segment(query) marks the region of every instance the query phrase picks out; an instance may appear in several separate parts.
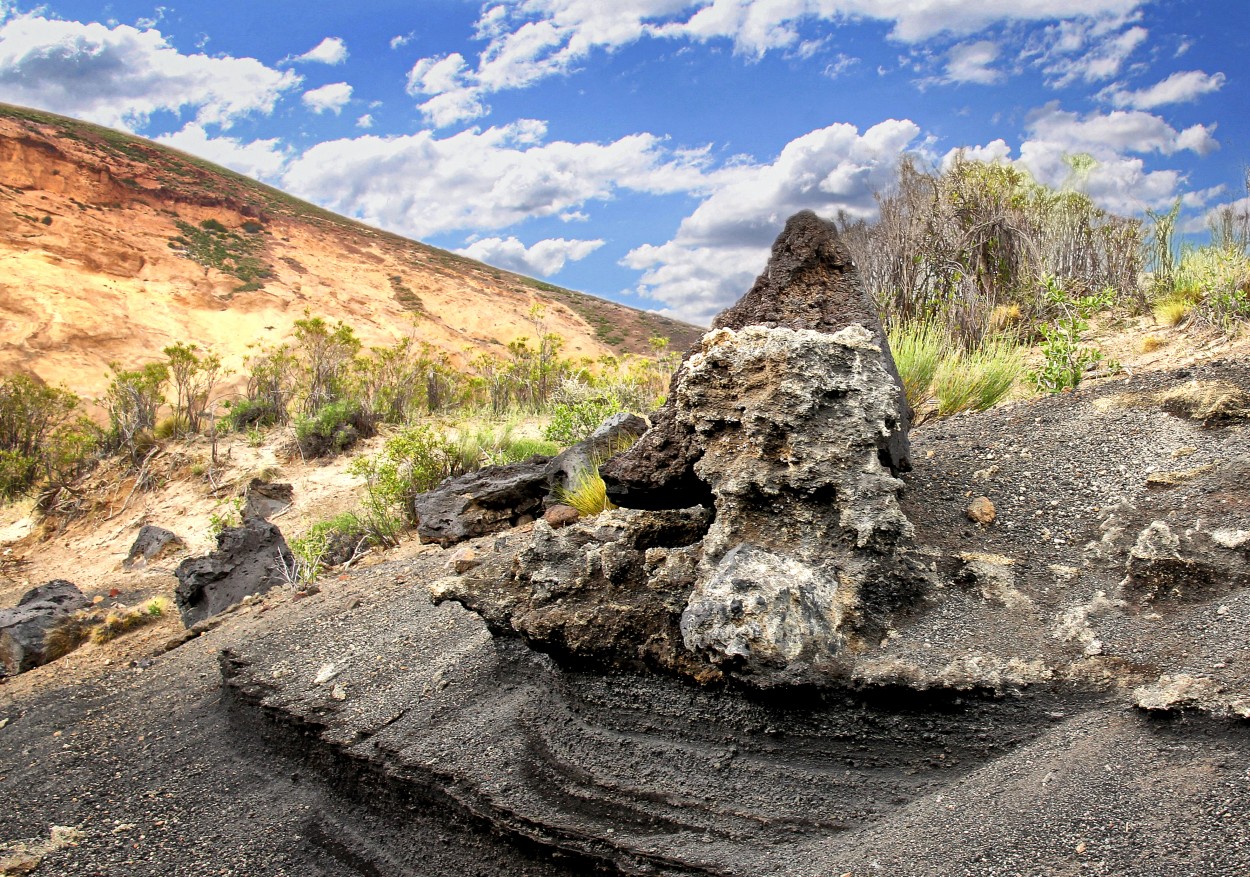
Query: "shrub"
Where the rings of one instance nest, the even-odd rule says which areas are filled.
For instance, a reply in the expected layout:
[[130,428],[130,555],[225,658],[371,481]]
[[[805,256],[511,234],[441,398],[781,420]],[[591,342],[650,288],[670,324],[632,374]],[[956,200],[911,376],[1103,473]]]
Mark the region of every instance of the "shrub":
[[306,584],[312,581],[327,567],[344,563],[352,559],[363,544],[373,544],[374,540],[357,513],[347,512],[326,520],[315,523],[301,536],[291,540],[289,544],[294,560],[294,564],[289,576],[293,583]]
[[324,405],[311,416],[297,418],[295,427],[296,437],[302,453],[306,456],[314,458],[339,453],[351,447],[360,439],[370,437],[376,433],[374,423],[357,402],[342,400]]
[[616,507],[607,499],[605,483],[600,475],[597,466],[581,470],[574,474],[568,487],[561,487],[556,490],[556,495],[559,501],[574,508],[584,517],[591,517]]
[[364,527],[379,544],[394,545],[405,526],[416,525],[414,502],[416,496],[431,489],[448,476],[457,474],[458,449],[454,443],[427,425],[409,427],[388,439],[378,456],[353,460],[348,470],[351,474],[364,478],[366,493],[362,514]]
[[562,385],[548,425],[544,433],[544,437],[563,446],[573,445],[589,437],[605,419],[624,410],[620,400],[613,395],[600,393],[575,381],[565,381]]
[[93,465],[100,431],[85,417],[78,413],[80,400],[68,390],[47,387],[27,376],[18,374],[0,381],[0,499],[9,499],[24,493],[41,481],[53,486],[63,485]]

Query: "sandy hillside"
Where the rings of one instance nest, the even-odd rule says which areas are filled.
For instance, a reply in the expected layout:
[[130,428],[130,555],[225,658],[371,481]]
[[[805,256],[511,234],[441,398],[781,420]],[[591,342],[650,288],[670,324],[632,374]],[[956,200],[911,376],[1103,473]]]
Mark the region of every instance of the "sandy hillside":
[[104,388],[110,361],[131,367],[160,358],[162,348],[179,340],[216,351],[236,370],[251,345],[281,342],[304,311],[352,324],[367,344],[388,344],[409,334],[461,362],[481,351],[502,354],[510,341],[536,335],[529,313],[536,304],[545,310],[545,330],[565,338],[564,354],[577,358],[646,351],[651,336],[671,337],[675,349],[685,349],[699,329],[506,272],[345,219],[216,166],[138,138],[61,117],[0,105],[0,375],[24,370],[93,398]]

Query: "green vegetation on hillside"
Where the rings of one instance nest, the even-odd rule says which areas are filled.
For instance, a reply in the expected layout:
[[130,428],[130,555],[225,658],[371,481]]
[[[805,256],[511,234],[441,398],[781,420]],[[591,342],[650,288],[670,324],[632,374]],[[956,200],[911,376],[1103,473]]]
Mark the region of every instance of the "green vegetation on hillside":
[[260,225],[250,232],[251,223],[246,223],[242,234],[232,231],[214,219],[205,219],[197,227],[180,219],[175,222],[180,234],[168,243],[171,249],[207,268],[214,268],[244,281],[234,292],[254,291],[263,288],[263,280],[272,276],[272,270],[259,258],[264,245],[259,235]]

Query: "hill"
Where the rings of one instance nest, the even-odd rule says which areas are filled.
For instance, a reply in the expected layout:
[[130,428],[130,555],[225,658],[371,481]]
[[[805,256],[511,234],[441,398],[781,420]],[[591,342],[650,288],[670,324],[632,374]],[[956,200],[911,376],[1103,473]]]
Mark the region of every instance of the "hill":
[[26,371],[90,397],[104,389],[109,361],[130,367],[159,358],[163,347],[180,340],[219,352],[229,367],[237,367],[250,344],[280,342],[305,311],[352,325],[367,344],[386,344],[409,334],[461,361],[480,352],[504,353],[507,343],[536,332],[529,315],[535,305],[544,309],[545,329],[564,338],[564,354],[573,358],[646,352],[651,336],[670,337],[675,350],[685,349],[702,329],[508,272],[344,218],[203,160],[127,134],[48,113],[0,104],[0,374]]

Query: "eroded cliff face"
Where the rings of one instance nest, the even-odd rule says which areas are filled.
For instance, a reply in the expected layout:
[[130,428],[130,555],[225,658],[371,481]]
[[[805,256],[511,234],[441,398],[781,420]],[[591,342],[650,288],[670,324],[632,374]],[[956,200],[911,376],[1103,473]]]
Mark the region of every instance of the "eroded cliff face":
[[[651,335],[667,336],[683,347],[700,332],[694,327],[570,291],[560,290],[340,217],[214,165],[136,137],[54,115],[0,104],[0,371],[25,371],[91,399],[107,387],[110,361],[130,368],[160,358],[162,349],[175,342],[193,343],[221,354],[229,368],[239,370],[251,344],[281,342],[305,310],[352,325],[367,344],[389,345],[408,335],[458,359],[468,350],[501,354],[511,340],[535,334],[529,311],[537,304],[545,309],[546,329],[565,339],[564,353],[575,357],[647,351]],[[245,252],[265,273],[259,282],[244,282],[222,258],[192,260],[176,239],[208,220],[227,231],[216,242],[237,257]],[[613,325],[623,341],[613,349],[597,336],[591,317]]]

